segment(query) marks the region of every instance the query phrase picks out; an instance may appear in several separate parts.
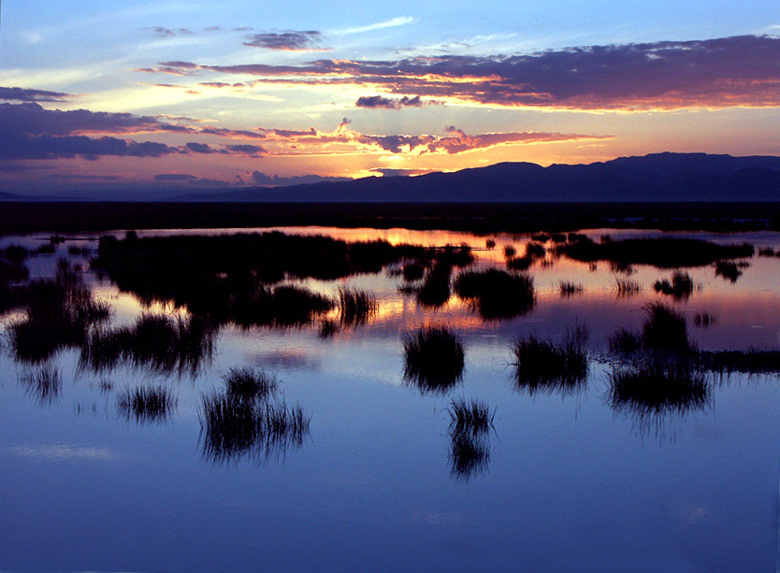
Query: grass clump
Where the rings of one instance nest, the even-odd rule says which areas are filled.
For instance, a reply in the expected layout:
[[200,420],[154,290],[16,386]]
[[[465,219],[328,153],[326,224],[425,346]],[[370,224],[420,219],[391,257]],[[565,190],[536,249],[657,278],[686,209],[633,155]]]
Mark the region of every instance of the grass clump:
[[586,326],[578,326],[568,330],[560,344],[542,340],[533,335],[515,340],[512,349],[515,370],[514,375],[517,388],[526,390],[531,394],[541,390],[568,392],[576,390],[586,381],[588,372],[588,357],[585,345],[589,336]]
[[445,327],[429,326],[405,333],[403,337],[404,357],[404,378],[413,383],[423,392],[445,392],[462,379],[465,362],[465,353],[463,344],[459,336],[453,331]]
[[161,386],[144,386],[126,390],[117,397],[117,407],[119,414],[129,420],[132,416],[139,424],[158,423],[165,422],[172,414],[177,404],[177,400],[169,389]]
[[79,346],[84,340],[90,327],[106,320],[110,314],[110,308],[106,303],[94,300],[88,288],[84,285],[80,268],[70,266],[67,261],[61,260],[58,264],[54,279],[33,281],[24,290],[23,296],[26,302],[25,317],[9,325],[11,347],[16,359],[25,362],[40,362],[48,359],[62,348]]
[[683,300],[689,298],[693,292],[694,288],[694,281],[688,273],[683,271],[675,271],[672,275],[671,280],[667,279],[656,281],[653,286],[654,290],[659,293],[672,296],[675,300]]
[[715,275],[720,276],[734,284],[742,274],[742,272],[736,263],[729,261],[718,261],[715,265]]
[[377,300],[367,292],[361,289],[355,289],[341,288],[338,292],[337,300],[340,313],[340,321],[345,326],[349,326],[366,324],[372,316],[376,314],[378,306]]
[[470,302],[482,318],[489,320],[519,316],[531,310],[535,304],[535,290],[533,278],[528,275],[509,273],[496,269],[488,269],[483,271],[462,271],[456,279],[454,286],[457,295],[462,299]]
[[452,266],[446,263],[440,262],[436,262],[432,267],[427,270],[422,284],[415,290],[417,302],[424,307],[439,308],[448,302],[451,296],[451,286]]
[[619,354],[631,354],[639,352],[643,349],[643,342],[641,333],[621,328],[609,337],[609,348],[611,352]]
[[450,432],[466,432],[474,434],[487,433],[493,426],[493,422],[495,415],[495,411],[490,409],[486,404],[473,399],[469,400],[461,398],[451,401],[447,410],[450,416]]
[[686,353],[692,350],[688,337],[686,320],[684,316],[667,305],[658,302],[646,304],[644,308],[646,317],[642,332],[642,341],[644,350],[668,351]]

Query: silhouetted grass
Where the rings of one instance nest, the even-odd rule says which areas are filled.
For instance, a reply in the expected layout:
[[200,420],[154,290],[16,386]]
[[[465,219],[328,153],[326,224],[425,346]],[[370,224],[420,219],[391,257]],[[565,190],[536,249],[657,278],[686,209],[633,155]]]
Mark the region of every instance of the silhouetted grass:
[[89,289],[84,285],[80,270],[70,266],[65,260],[58,262],[55,278],[51,280],[37,280],[30,283],[24,290],[23,297],[26,303],[25,317],[9,325],[9,335],[13,354],[17,360],[27,362],[38,362],[46,360],[62,348],[81,345],[84,340],[89,327],[108,319],[110,312],[109,306],[105,303],[93,300]]
[[496,245],[496,241],[494,239],[490,238],[485,240],[485,247],[487,250],[491,250],[495,249]]
[[665,279],[656,281],[653,286],[655,291],[666,295],[670,295],[677,300],[681,300],[689,298],[694,289],[694,281],[688,273],[683,271],[675,271],[672,275],[671,280]]
[[611,352],[621,354],[631,354],[639,352],[643,349],[643,342],[641,334],[624,328],[619,328],[614,334],[609,337],[609,347]]
[[52,364],[45,364],[33,370],[23,373],[19,378],[19,382],[25,387],[25,391],[28,395],[32,396],[37,403],[42,406],[51,404],[59,397],[62,385],[62,381],[58,370]]
[[465,351],[460,337],[453,331],[445,327],[429,326],[405,333],[403,337],[403,343],[405,360],[404,373],[405,378],[414,384],[423,392],[445,392],[462,379],[465,361]]
[[761,257],[775,257],[776,253],[774,249],[767,247],[765,248],[760,248],[758,251],[758,255]]
[[377,300],[364,290],[355,288],[350,289],[346,288],[340,288],[338,292],[338,305],[340,313],[340,321],[345,326],[359,325],[366,324],[372,316],[376,314],[378,306]]
[[547,251],[543,244],[535,242],[530,242],[525,245],[525,257],[533,259],[536,259],[545,257]]
[[509,318],[525,314],[535,306],[535,291],[533,278],[525,274],[512,274],[496,269],[490,269],[482,271],[462,271],[455,281],[455,290],[460,298],[471,302],[482,318],[489,319]]
[[514,245],[508,244],[503,247],[503,253],[506,260],[509,260],[513,258],[517,255],[517,251]]
[[414,282],[422,279],[426,269],[425,265],[417,261],[412,261],[404,264],[402,268],[402,275],[404,280],[408,282]]
[[116,328],[94,328],[81,346],[79,368],[98,373],[109,371],[121,365],[147,369],[158,374],[169,375],[175,372],[181,375],[187,373],[194,377],[213,359],[216,330],[200,318],[193,316],[187,319],[178,316],[174,318],[165,315],[143,314],[132,326]]
[[451,401],[447,410],[450,417],[450,425],[449,430],[454,433],[465,432],[473,434],[487,433],[493,426],[493,422],[495,415],[495,411],[490,409],[486,404],[473,399],[469,400],[460,398]]
[[581,284],[575,283],[568,281],[561,281],[559,284],[559,292],[561,296],[565,298],[574,296],[575,295],[584,293],[584,288]]
[[735,283],[742,273],[737,264],[733,262],[723,261],[718,261],[715,265],[715,275],[720,276],[729,281]]
[[629,279],[622,279],[615,277],[615,288],[619,297],[636,295],[640,293],[642,289],[641,285],[637,282]]
[[557,392],[567,393],[576,390],[586,382],[588,371],[588,358],[585,346],[588,338],[588,329],[584,326],[578,326],[569,330],[559,344],[538,339],[534,334],[514,341],[512,349],[514,360],[514,374],[517,387],[533,394],[538,391]]
[[687,323],[685,317],[670,307],[661,303],[650,303],[644,306],[646,317],[642,332],[643,349],[679,352],[688,352],[692,350],[687,333]]
[[132,389],[128,389],[117,397],[117,409],[120,415],[128,419],[132,418],[140,424],[161,423],[169,419],[176,407],[177,400],[170,390],[163,386],[143,386]]
[[242,327],[262,326],[283,327],[311,324],[317,316],[329,311],[334,304],[329,298],[302,287],[291,285],[283,285],[274,287],[268,287],[260,286],[242,295],[235,295],[231,297],[226,317],[235,324]]
[[535,260],[534,258],[526,256],[521,257],[514,257],[506,260],[506,265],[508,269],[512,270],[521,271],[525,271],[531,267]]
[[440,262],[436,262],[433,266],[426,271],[425,277],[423,282],[419,287],[415,289],[416,298],[419,304],[426,307],[437,308],[442,306],[448,302],[451,296],[451,288],[450,284],[452,272],[452,267],[448,264]]
[[754,249],[752,245],[722,245],[704,240],[661,237],[652,239],[630,239],[598,243],[586,238],[559,247],[558,252],[572,259],[584,262],[600,261],[611,261],[625,265],[644,264],[665,268],[706,266],[722,260],[749,257],[753,255]]

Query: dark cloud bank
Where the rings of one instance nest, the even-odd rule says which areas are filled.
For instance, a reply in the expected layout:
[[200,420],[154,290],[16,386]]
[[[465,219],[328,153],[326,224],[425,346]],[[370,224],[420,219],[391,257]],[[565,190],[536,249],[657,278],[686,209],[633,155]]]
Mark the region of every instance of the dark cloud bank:
[[[252,76],[256,81],[310,84],[370,84],[399,95],[413,94],[417,97],[454,98],[485,104],[573,109],[675,109],[687,107],[780,106],[780,37],[750,35],[696,41],[662,42],[580,47],[522,55],[417,57],[391,61],[318,60],[302,65],[207,65],[190,62],[164,62],[150,72],[187,73],[208,71]],[[368,106],[385,102],[369,99],[363,100]]]

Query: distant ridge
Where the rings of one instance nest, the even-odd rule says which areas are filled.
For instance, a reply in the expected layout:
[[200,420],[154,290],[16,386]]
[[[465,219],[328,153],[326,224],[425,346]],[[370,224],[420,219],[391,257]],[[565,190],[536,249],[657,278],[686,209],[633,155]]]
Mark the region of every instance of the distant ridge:
[[286,202],[602,202],[727,201],[780,201],[780,157],[770,156],[737,157],[699,153],[671,153],[667,152],[637,157],[623,157],[610,161],[585,165],[552,165],[546,168],[532,163],[501,163],[486,167],[466,169],[452,173],[434,173],[413,177],[371,177],[347,182],[327,183],[271,188],[251,188],[210,193],[190,194],[173,197],[169,201]]
[[545,167],[530,163],[503,163],[449,173],[438,172],[414,177],[371,177],[355,180],[304,184],[282,187],[259,187],[205,191],[140,189],[129,192],[84,192],[82,197],[33,196],[0,192],[0,201],[86,201],[200,202],[353,203],[534,203],[581,202],[780,202],[780,156],[751,156],[739,157],[698,153],[665,153],[619,158],[607,162],[584,165],[555,164]]

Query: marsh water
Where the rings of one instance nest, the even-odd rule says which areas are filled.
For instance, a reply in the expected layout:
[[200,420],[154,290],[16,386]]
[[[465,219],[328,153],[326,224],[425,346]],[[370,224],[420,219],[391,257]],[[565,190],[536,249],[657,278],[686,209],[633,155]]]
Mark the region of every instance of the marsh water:
[[[740,275],[733,280],[716,273],[713,264],[681,269],[693,280],[693,290],[677,297],[655,291],[654,282],[670,278],[675,269],[638,264],[589,263],[552,255],[552,240],[526,271],[536,287],[533,305],[520,312],[488,317],[454,293],[442,304],[424,304],[405,284],[401,262],[332,280],[309,278],[284,281],[334,299],[341,289],[361,289],[376,299],[369,318],[341,324],[336,306],[309,322],[264,325],[223,322],[213,331],[207,354],[186,368],[126,359],[86,368],[82,346],[68,345],[35,360],[15,354],[11,329],[26,318],[22,305],[4,312],[0,371],[0,571],[268,571],[283,570],[768,571],[777,568],[780,470],[780,378],[774,372],[705,372],[706,393],[690,403],[651,407],[614,401],[610,391],[615,360],[608,341],[619,328],[641,330],[650,303],[659,302],[685,317],[691,343],[701,352],[780,349],[780,259],[767,249],[780,249],[780,233],[717,235],[668,233],[726,244],[751,243],[757,253],[737,260]],[[257,447],[235,442],[215,447],[207,425],[204,398],[220,393],[230,372],[243,367],[276,379],[273,404],[300,407],[309,423],[294,437],[268,438]],[[67,237],[55,252],[26,258],[31,280],[55,277],[60,258],[83,267],[83,280],[94,299],[110,306],[109,328],[128,328],[148,314],[188,319],[188,307],[121,291],[109,277],[89,267],[97,248],[96,236]],[[390,229],[285,228],[284,233],[329,236],[349,242],[381,240],[427,246],[469,245],[475,258],[469,269],[506,268],[506,246],[522,254],[531,237]],[[518,383],[513,343],[529,337],[557,343],[576,327],[587,328],[588,376],[574,384]],[[405,375],[404,337],[418,328],[444,326],[457,334],[465,350],[465,369],[449,386],[432,391]],[[493,416],[477,457],[460,459],[452,429],[453,402],[463,399],[485,405]],[[136,388],[164,388],[167,407],[145,414],[125,404]],[[600,230],[583,232],[595,240],[660,237],[661,232]],[[50,243],[48,233],[0,239],[0,247],[16,244],[32,250]],[[183,234],[168,230],[138,232],[140,237]],[[619,281],[632,281],[635,288],[620,292]]]

